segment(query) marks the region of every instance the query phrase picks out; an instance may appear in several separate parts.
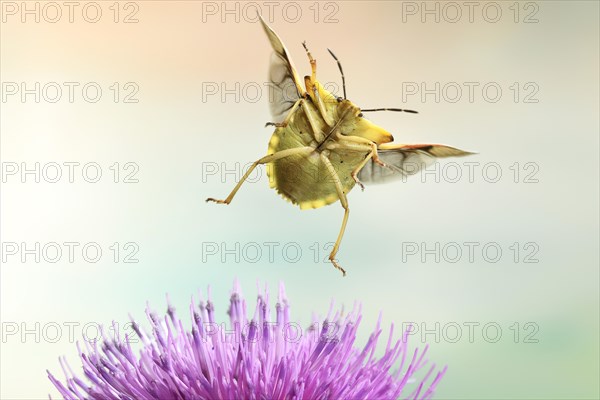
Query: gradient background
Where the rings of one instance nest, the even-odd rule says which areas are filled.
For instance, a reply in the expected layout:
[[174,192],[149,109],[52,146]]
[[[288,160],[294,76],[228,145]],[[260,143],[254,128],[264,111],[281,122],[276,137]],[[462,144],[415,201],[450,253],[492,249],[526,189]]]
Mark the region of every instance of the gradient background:
[[[597,2],[542,1],[531,4],[519,3],[519,23],[514,22],[513,2],[499,2],[503,15],[496,24],[484,20],[479,2],[471,24],[465,7],[458,23],[403,14],[403,2],[320,2],[316,19],[314,3],[298,3],[303,15],[293,24],[281,14],[286,3],[278,3],[271,25],[287,45],[301,76],[310,70],[300,43],[305,39],[318,62],[318,76],[322,82],[340,82],[339,73],[325,48],[333,49],[344,65],[349,99],[366,108],[384,106],[415,108],[420,115],[373,113],[371,119],[394,133],[397,142],[441,142],[480,153],[458,162],[498,163],[503,176],[496,184],[485,181],[479,168],[472,183],[465,176],[456,183],[416,177],[404,183],[374,186],[350,194],[351,217],[338,258],[349,274],[344,280],[328,263],[314,262],[311,248],[335,240],[343,214],[339,203],[314,211],[299,211],[269,189],[266,177],[244,186],[230,207],[203,203],[208,196],[225,198],[238,178],[232,174],[222,177],[221,162],[230,169],[264,156],[272,129],[262,127],[270,119],[264,87],[271,49],[252,11],[222,15],[222,2],[211,3],[219,13],[207,16],[200,1],[136,1],[138,23],[113,22],[112,2],[99,2],[103,15],[98,23],[88,23],[81,17],[82,1],[70,24],[65,13],[57,24],[3,13],[1,32],[1,82],[96,82],[104,89],[100,102],[86,103],[77,90],[73,104],[64,97],[55,104],[11,95],[1,103],[2,163],[96,162],[102,166],[103,178],[94,185],[76,175],[75,182],[39,183],[10,175],[2,185],[2,242],[98,242],[104,255],[98,263],[87,263],[77,252],[75,262],[21,262],[18,256],[7,256],[1,268],[1,398],[45,398],[58,395],[46,377],[46,368],[62,377],[57,357],[64,354],[76,372],[80,368],[75,344],[70,342],[64,323],[78,323],[74,335],[79,341],[84,323],[125,323],[129,312],[143,322],[145,301],[163,313],[166,292],[184,320],[191,295],[211,285],[218,316],[224,321],[230,288],[237,276],[250,304],[254,304],[257,280],[274,290],[279,281],[285,281],[295,321],[307,326],[312,311],[325,315],[331,298],[349,308],[355,300],[362,303],[364,315],[358,342],[362,346],[382,311],[384,326],[412,321],[433,330],[436,324],[479,322],[471,344],[465,327],[457,344],[428,334],[430,360],[450,368],[437,393],[439,399],[557,398],[599,398],[599,355],[598,190],[599,28]],[[464,95],[457,103],[413,96],[403,103],[403,82],[442,82],[497,82],[504,91],[498,103],[486,102],[478,90],[472,103]],[[465,254],[457,263],[403,254],[403,242],[427,243],[498,243],[504,253],[499,263],[486,262],[478,251],[471,263]],[[296,243],[304,252],[297,263],[286,262],[279,249],[272,263],[264,252],[259,261],[207,255],[202,248],[212,242],[230,247],[252,243]],[[55,342],[6,333],[10,324],[35,329],[35,323],[63,325],[62,336]],[[204,96],[207,83],[235,87],[236,82],[263,86],[261,97],[250,95]],[[139,263],[114,263],[109,247],[113,243],[137,242]],[[109,85],[136,82],[138,104],[114,103]],[[114,183],[109,165],[136,162],[138,183]],[[539,87],[535,103],[515,102],[509,85],[533,82]],[[495,343],[484,340],[480,328],[491,321],[502,327],[502,337]],[[538,244],[537,263],[522,263],[524,243]],[[525,162],[537,164],[536,183],[523,183]],[[537,324],[536,343],[524,343],[527,322]],[[516,241],[522,249],[517,263],[509,246]],[[511,164],[521,164],[520,181],[515,184]],[[537,23],[521,22],[537,6]],[[120,19],[135,8],[120,3]],[[215,162],[219,167],[218,175],[203,175]],[[515,344],[513,323],[520,323],[520,336]],[[421,336],[414,335],[410,344],[423,347]],[[333,12],[337,22],[324,23],[325,16]]]

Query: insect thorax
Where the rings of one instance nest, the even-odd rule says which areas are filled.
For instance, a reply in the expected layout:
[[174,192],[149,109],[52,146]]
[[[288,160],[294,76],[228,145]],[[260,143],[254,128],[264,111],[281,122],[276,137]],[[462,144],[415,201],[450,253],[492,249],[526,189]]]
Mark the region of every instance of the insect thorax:
[[[333,119],[334,125],[328,126],[316,107],[310,102],[306,101],[306,109],[299,107],[290,118],[287,126],[276,129],[271,138],[269,145],[268,153],[272,154],[283,150],[300,147],[311,147],[315,150],[309,155],[299,155],[283,158],[268,165],[267,169],[271,187],[276,189],[282,196],[303,208],[318,208],[332,203],[338,200],[338,196],[332,174],[322,159],[321,153],[328,158],[333,166],[345,192],[349,192],[356,183],[350,174],[365,157],[366,153],[332,148],[328,145],[337,141],[336,132],[348,135],[354,130],[360,109],[347,100],[338,101],[333,104],[328,104],[326,109]],[[307,113],[314,123],[310,124]]]

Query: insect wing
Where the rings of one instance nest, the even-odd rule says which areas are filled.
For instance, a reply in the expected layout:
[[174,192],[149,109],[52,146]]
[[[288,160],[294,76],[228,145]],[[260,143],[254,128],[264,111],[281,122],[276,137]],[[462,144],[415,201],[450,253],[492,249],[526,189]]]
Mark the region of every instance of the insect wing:
[[305,93],[298,75],[288,54],[287,50],[276,33],[267,25],[261,17],[260,20],[274,51],[271,57],[269,72],[269,80],[271,89],[269,98],[271,114],[275,121],[282,121],[289,110],[300,97],[304,96]]
[[383,167],[371,160],[362,168],[358,175],[360,181],[368,184],[383,183],[400,179],[404,179],[408,176],[415,174],[435,163],[437,158],[460,156],[468,155],[473,153],[448,146],[433,144],[401,145],[395,144],[384,144],[379,146],[378,153],[379,159],[390,167]]

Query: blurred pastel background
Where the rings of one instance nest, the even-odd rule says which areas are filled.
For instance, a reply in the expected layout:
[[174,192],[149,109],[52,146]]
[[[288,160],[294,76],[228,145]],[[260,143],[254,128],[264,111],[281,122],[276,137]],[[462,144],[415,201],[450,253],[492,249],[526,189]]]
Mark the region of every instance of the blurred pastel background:
[[[477,2],[469,22],[469,9],[459,3],[460,17],[443,3],[350,1],[342,2],[255,3],[182,1],[98,2],[101,15],[94,24],[96,6],[78,3],[70,23],[67,6],[60,5],[61,19],[44,2],[2,2],[1,38],[1,155],[4,173],[1,196],[3,257],[1,271],[1,399],[57,398],[57,393],[46,378],[46,368],[62,377],[57,356],[65,355],[74,371],[80,370],[76,347],[68,334],[69,323],[78,341],[84,327],[128,322],[128,312],[143,322],[146,301],[159,312],[166,310],[165,293],[185,319],[190,298],[210,285],[219,318],[224,319],[231,285],[237,277],[250,304],[254,305],[257,281],[275,290],[280,281],[285,282],[295,320],[306,327],[313,311],[325,315],[331,299],[350,308],[355,300],[362,303],[364,316],[357,343],[363,344],[382,311],[384,327],[410,322],[431,331],[424,339],[419,332],[411,337],[412,347],[430,343],[429,359],[450,368],[435,397],[442,399],[595,399],[599,397],[598,147],[599,137],[599,2]],[[337,234],[343,213],[339,203],[315,211],[301,211],[270,191],[265,173],[243,187],[229,207],[204,203],[205,197],[226,197],[239,177],[241,168],[265,154],[270,134],[266,79],[271,48],[254,16],[258,7],[289,48],[301,76],[310,71],[301,43],[305,39],[318,63],[318,79],[340,86],[340,74],[325,48],[331,48],[343,63],[349,98],[361,107],[401,107],[418,109],[419,115],[376,113],[368,116],[405,143],[444,143],[480,153],[467,159],[442,161],[434,174],[350,193],[350,220],[338,258],[349,274],[344,278],[324,259]],[[10,243],[36,244],[78,242],[72,263],[65,252],[56,263],[13,252]],[[8,174],[13,166],[36,164],[62,166],[63,177],[56,183]],[[62,97],[54,104],[51,84],[37,103],[33,94],[21,99],[21,81],[29,88],[57,81],[63,89]],[[407,93],[424,82],[429,89],[455,82],[463,91],[456,102],[453,83],[436,96]],[[97,184],[84,181],[81,166],[96,162],[103,174]],[[80,249],[90,241],[103,249],[99,262],[84,260]],[[81,89],[89,81],[101,86],[102,96],[94,104],[84,98]],[[453,184],[447,163],[458,165],[463,177]],[[66,162],[78,162],[73,184],[68,181]],[[64,82],[77,82],[71,103]],[[40,22],[20,8],[40,9]],[[472,261],[464,242],[477,242]],[[440,245],[439,260],[422,250],[434,248]],[[503,90],[496,102],[489,101],[496,86]],[[465,82],[476,82],[471,102]],[[423,9],[439,10],[439,22]],[[503,251],[497,262],[490,261],[498,247]],[[463,251],[455,261],[452,242]],[[276,242],[272,259],[266,243]],[[491,242],[492,250],[484,256],[481,249]],[[455,325],[462,327],[461,336],[455,341]],[[492,81],[490,92],[484,95],[481,88]],[[62,335],[56,338],[55,325],[62,326]],[[139,263],[123,262],[128,254]],[[23,328],[39,332],[23,336]],[[473,180],[466,177],[471,161]]]

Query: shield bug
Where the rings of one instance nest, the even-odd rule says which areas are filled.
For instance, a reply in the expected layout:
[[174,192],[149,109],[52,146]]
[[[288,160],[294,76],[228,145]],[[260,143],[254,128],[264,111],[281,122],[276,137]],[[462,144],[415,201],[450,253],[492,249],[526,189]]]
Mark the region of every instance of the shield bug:
[[206,200],[222,204],[229,204],[243,183],[258,165],[267,164],[270,186],[275,189],[286,199],[304,209],[319,208],[333,203],[339,200],[344,210],[343,220],[337,239],[329,257],[333,265],[345,275],[345,271],[335,258],[345,230],[349,215],[347,195],[357,183],[364,190],[363,183],[377,183],[401,178],[415,173],[433,163],[436,158],[468,155],[472,153],[448,146],[437,144],[394,144],[392,134],[363,117],[363,113],[383,110],[413,113],[417,111],[396,108],[362,109],[346,98],[345,78],[341,64],[332,51],[328,51],[337,63],[342,77],[344,97],[335,97],[320,84],[316,77],[317,64],[304,42],[304,47],[311,66],[311,76],[305,76],[303,86],[285,47],[279,37],[261,18],[261,23],[274,51],[271,62],[269,76],[272,89],[271,104],[271,113],[275,121],[266,124],[276,127],[269,142],[267,155],[254,162],[225,200],[210,198]]

